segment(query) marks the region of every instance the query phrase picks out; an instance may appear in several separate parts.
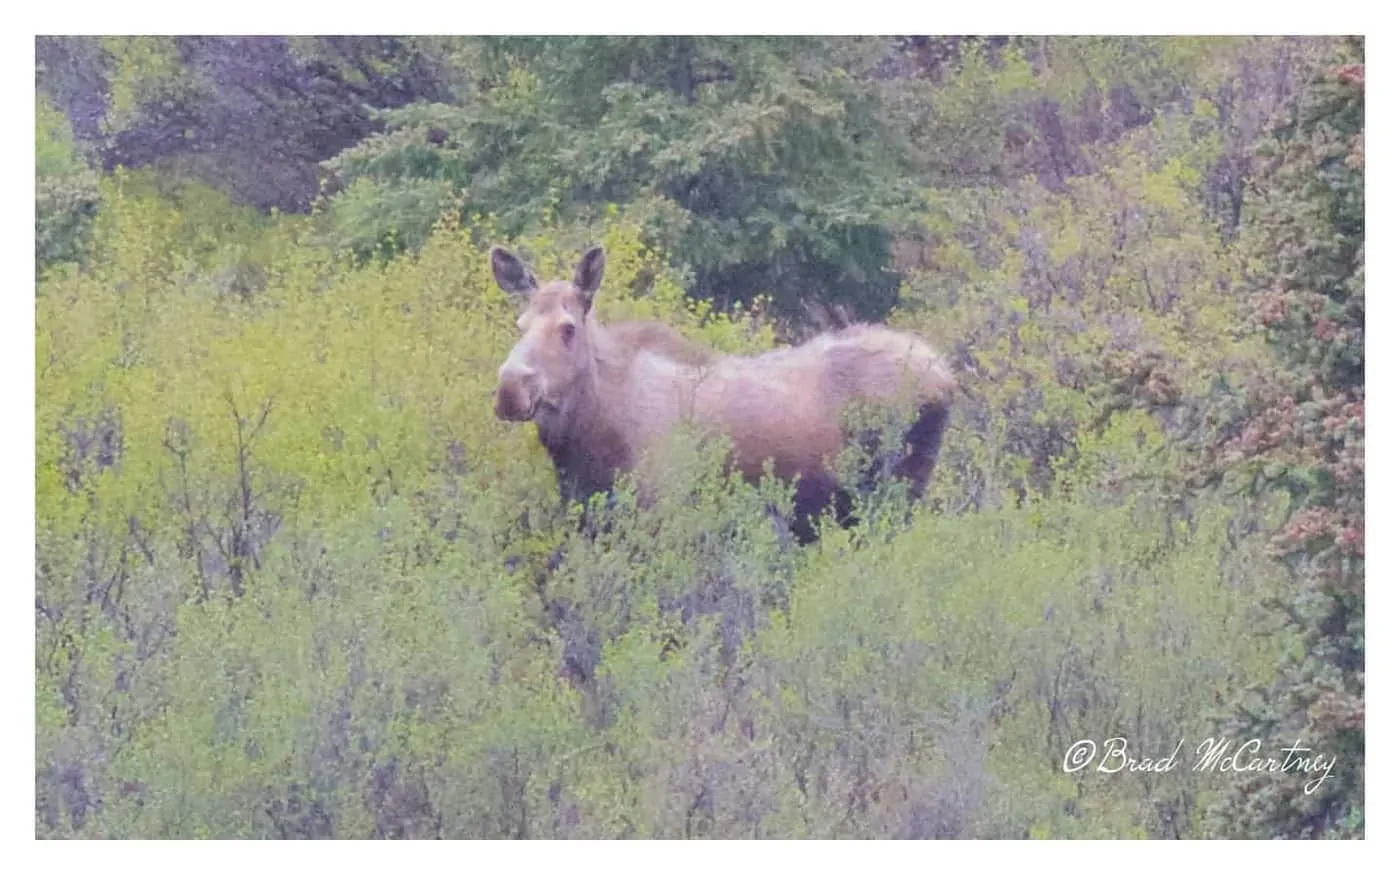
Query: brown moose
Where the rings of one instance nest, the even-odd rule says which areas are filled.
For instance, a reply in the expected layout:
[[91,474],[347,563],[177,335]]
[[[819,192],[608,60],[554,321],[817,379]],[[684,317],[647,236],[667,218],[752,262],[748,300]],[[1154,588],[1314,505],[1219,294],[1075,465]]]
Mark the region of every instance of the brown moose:
[[842,413],[851,403],[909,403],[910,421],[897,455],[889,456],[889,472],[908,481],[911,498],[922,495],[937,457],[956,383],[943,361],[916,336],[873,325],[855,325],[822,333],[803,344],[748,357],[719,355],[694,344],[669,327],[657,322],[599,323],[591,306],[604,274],[604,250],[594,247],[583,255],[572,281],[553,281],[540,286],[528,268],[509,251],[491,248],[493,274],[502,290],[524,296],[529,303],[517,323],[522,335],[500,368],[494,411],[500,420],[536,422],[539,438],[554,462],[563,499],[580,500],[611,489],[618,474],[633,471],[674,426],[686,421],[719,430],[732,441],[732,461],[749,480],[757,481],[770,461],[777,476],[795,484],[797,534],[804,541],[812,539],[810,520],[830,502],[850,504],[831,467],[835,456],[852,437]]

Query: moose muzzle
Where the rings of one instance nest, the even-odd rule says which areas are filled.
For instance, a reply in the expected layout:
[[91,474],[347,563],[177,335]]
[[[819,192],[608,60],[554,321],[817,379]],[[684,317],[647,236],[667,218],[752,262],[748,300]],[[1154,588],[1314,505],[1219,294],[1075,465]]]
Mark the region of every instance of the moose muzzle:
[[538,403],[540,391],[540,382],[537,371],[508,362],[498,371],[498,386],[494,408],[498,419],[509,421],[528,421],[533,417]]

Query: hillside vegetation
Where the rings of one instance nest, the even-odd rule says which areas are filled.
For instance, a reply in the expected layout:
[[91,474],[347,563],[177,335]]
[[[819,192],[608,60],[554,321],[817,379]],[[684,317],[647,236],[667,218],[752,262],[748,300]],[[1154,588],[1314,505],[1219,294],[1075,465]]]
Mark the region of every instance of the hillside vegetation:
[[[40,38],[36,127],[36,834],[41,837],[670,838],[1360,837],[1364,835],[1364,62],[1360,40],[1259,38],[63,38]],[[492,416],[496,369],[515,340],[516,304],[494,285],[486,252],[493,242],[515,247],[547,278],[568,276],[585,243],[607,248],[601,318],[659,318],[714,349],[742,355],[812,334],[812,313],[885,322],[919,333],[946,355],[962,383],[932,487],[910,514],[890,488],[864,495],[859,524],[800,548],[774,526],[768,507],[792,496],[725,474],[722,448],[678,438],[671,475],[650,504],[622,485],[601,530],[560,505],[552,468],[533,431]],[[1335,761],[1326,774],[1197,771],[1196,745],[1210,738],[1256,739],[1274,757],[1296,741]],[[1172,770],[1097,770],[1112,737],[1154,762],[1184,744]],[[1098,745],[1089,768],[1065,767],[1081,739]]]

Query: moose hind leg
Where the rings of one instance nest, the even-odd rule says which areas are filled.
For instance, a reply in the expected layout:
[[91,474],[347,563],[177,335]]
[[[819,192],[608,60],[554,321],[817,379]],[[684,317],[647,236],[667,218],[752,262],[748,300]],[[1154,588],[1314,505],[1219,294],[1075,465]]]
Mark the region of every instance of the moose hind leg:
[[916,499],[922,496],[927,487],[930,476],[938,457],[948,417],[947,408],[942,404],[926,403],[921,406],[916,419],[905,435],[906,454],[895,467],[894,473],[908,481],[910,499]]
[[798,480],[794,496],[793,518],[791,529],[799,544],[806,545],[818,539],[817,521],[829,504],[833,504],[839,522],[846,526],[851,508],[850,498],[838,485],[835,479],[826,473],[802,475]]

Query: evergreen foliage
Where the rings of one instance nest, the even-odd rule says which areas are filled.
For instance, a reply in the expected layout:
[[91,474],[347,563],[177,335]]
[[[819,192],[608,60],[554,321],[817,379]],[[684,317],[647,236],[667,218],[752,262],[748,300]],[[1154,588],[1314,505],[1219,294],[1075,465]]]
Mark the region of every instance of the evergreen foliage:
[[1278,489],[1289,496],[1290,517],[1275,541],[1276,554],[1291,572],[1291,585],[1278,607],[1303,644],[1288,653],[1276,680],[1243,696],[1222,727],[1233,734],[1294,736],[1340,757],[1333,781],[1312,795],[1262,777],[1242,784],[1213,813],[1213,828],[1223,834],[1250,837],[1364,837],[1365,686],[1364,327],[1364,61],[1359,41],[1348,41],[1308,86],[1302,102],[1275,131],[1266,151],[1271,161],[1250,226],[1252,269],[1244,279],[1257,328],[1267,336],[1282,368],[1254,382],[1237,414],[1239,431],[1210,458],[1237,477],[1249,476],[1252,489]]

